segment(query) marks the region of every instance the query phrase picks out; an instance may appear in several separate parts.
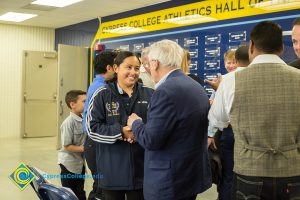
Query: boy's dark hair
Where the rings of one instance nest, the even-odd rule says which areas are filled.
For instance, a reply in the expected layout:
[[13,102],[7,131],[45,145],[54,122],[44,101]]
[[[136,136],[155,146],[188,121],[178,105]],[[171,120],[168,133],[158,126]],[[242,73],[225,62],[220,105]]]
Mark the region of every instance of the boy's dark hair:
[[71,109],[70,103],[73,102],[75,103],[78,99],[78,96],[82,95],[86,95],[86,92],[85,92],[81,90],[72,90],[68,92],[67,92],[65,97],[65,101],[68,107]]
[[244,63],[249,63],[249,56],[248,52],[249,46],[240,46],[235,52],[235,57],[236,61]]
[[296,18],[293,22],[293,26],[300,25],[300,17]]
[[281,27],[277,24],[273,22],[269,21],[265,21],[258,23],[252,30],[250,34],[250,39],[253,43],[255,48],[266,53],[267,53],[271,54],[280,52],[283,48],[283,40],[282,31]]
[[104,51],[100,53],[95,57],[93,64],[94,68],[96,74],[105,74],[107,70],[106,69],[107,65],[113,66],[114,60],[116,56],[116,53],[112,51]]

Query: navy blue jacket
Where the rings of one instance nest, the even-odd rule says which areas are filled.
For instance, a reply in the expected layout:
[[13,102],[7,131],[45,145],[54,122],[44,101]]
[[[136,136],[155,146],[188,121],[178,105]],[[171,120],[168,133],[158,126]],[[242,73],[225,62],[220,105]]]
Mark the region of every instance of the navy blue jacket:
[[203,88],[198,83],[187,76],[179,70],[175,70],[169,75],[164,83],[161,84],[153,94],[149,107],[147,123],[146,124],[139,120],[134,121],[132,128],[134,135],[137,140],[145,149],[144,184],[144,196],[146,200],[175,200],[190,197],[202,192],[211,187],[211,174],[208,156],[207,141],[207,133],[208,121],[207,117],[209,109],[209,100]]
[[96,152],[97,170],[104,176],[100,180],[100,187],[109,190],[130,190],[141,189],[143,185],[144,150],[138,143],[130,144],[122,140],[122,127],[126,126],[128,117],[131,113],[138,113],[146,122],[148,105],[153,91],[152,89],[144,87],[139,83],[136,84],[131,98],[132,98],[131,104],[127,110],[125,108],[124,102],[118,90],[116,82],[113,82],[97,90],[94,94],[89,105],[86,123],[87,130],[90,138],[97,142]]

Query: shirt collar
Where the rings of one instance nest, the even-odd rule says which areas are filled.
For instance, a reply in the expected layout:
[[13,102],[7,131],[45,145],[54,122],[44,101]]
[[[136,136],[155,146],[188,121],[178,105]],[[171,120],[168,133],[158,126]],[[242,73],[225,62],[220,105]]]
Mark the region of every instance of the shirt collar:
[[70,116],[76,120],[77,121],[82,122],[82,117],[79,116],[72,112],[70,112]]
[[237,72],[238,71],[245,69],[245,67],[237,67],[235,71]]
[[280,57],[274,54],[262,54],[264,55],[259,55],[255,57],[251,63],[251,65],[253,64],[268,63],[285,64],[286,64]]
[[123,90],[118,83],[117,81],[117,87],[119,94],[124,94],[124,91]]
[[164,83],[168,77],[173,71],[178,70],[177,68],[175,69],[174,69],[170,71],[165,75],[163,76],[161,80],[157,83],[155,85],[155,89],[157,89],[160,85]]
[[[123,95],[124,94],[128,94],[126,93],[125,93],[123,89],[122,89],[118,83],[117,81],[116,83],[118,92],[119,92],[119,94]],[[132,95],[135,93],[136,85],[133,87],[133,91]]]

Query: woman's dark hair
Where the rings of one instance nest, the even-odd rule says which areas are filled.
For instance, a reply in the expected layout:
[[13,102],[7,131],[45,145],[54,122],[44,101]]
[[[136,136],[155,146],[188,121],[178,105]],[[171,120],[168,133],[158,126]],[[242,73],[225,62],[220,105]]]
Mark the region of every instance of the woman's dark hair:
[[114,61],[114,64],[118,65],[116,66],[120,66],[120,64],[122,64],[126,58],[133,56],[137,57],[138,61],[139,60],[137,56],[137,55],[132,52],[128,51],[123,51],[119,52]]
[[[136,54],[132,53],[134,52],[126,51],[120,51],[117,55],[115,59],[114,60],[114,64],[115,64],[119,67],[124,61],[126,58],[134,56],[138,59],[139,63],[141,64],[140,60],[139,59]],[[117,76],[115,73],[114,76],[112,79],[108,80],[106,80],[106,84],[107,83],[113,82],[117,80]]]

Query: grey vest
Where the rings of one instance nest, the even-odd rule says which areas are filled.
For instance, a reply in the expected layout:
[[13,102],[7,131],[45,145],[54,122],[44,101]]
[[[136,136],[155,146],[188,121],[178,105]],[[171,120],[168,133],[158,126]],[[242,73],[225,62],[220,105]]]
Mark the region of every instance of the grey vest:
[[234,155],[234,171],[239,174],[248,176],[271,177],[288,177],[300,175],[300,70],[291,67],[283,64],[271,64],[254,64],[241,71],[235,73],[235,93],[230,115],[230,119],[235,138]]

